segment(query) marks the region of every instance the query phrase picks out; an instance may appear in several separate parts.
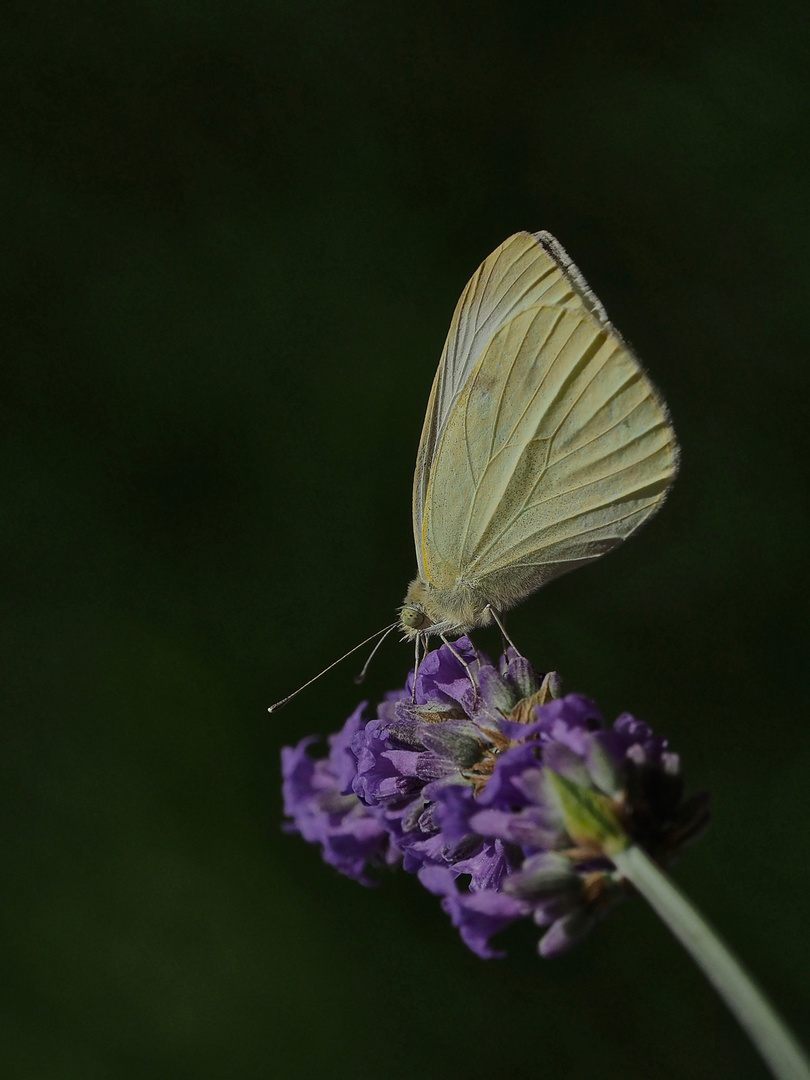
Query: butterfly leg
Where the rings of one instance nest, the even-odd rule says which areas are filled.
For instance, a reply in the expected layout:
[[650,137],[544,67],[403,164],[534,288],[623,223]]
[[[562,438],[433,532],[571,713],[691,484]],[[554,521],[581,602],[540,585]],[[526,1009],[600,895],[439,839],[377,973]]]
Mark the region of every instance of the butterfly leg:
[[453,643],[449,641],[445,635],[441,634],[441,639],[451,652],[465,669],[472,685],[474,695],[473,702],[473,707],[477,704],[478,694],[477,684],[473,676],[470,666],[459,652],[454,648]]
[[414,639],[415,654],[412,684],[411,703],[415,705],[416,690],[416,681],[421,660],[420,653],[420,645],[424,645],[421,634],[417,634]]
[[522,655],[517,648],[507,633],[505,627],[494,608],[489,603],[486,607],[489,611],[494,621],[500,630],[504,644],[504,652],[507,646],[511,647],[516,652],[518,656]]

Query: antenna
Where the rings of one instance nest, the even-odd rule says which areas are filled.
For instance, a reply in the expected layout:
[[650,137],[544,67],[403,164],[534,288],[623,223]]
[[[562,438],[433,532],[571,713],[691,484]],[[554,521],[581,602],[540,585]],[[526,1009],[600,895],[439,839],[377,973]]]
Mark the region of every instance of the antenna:
[[[360,643],[329,665],[318,674],[306,682],[292,693],[269,707],[268,712],[272,713],[278,711],[294,697],[359,649],[378,637],[380,637],[377,648],[386,635],[399,625],[398,620],[383,629],[376,632]],[[364,666],[363,675],[367,667],[368,663]],[[376,646],[371,655],[372,657],[376,651]]]
[[382,631],[379,639],[373,648],[360,673],[354,677],[355,684],[361,684],[364,680],[368,669],[376,653],[388,635],[401,624],[397,621]]

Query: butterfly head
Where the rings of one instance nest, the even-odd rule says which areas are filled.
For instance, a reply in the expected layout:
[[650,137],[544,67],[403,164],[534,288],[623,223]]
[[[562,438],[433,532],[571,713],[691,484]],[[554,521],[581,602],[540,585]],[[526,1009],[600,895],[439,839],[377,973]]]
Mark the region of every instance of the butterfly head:
[[416,578],[410,585],[403,606],[399,609],[400,627],[405,638],[412,640],[417,637],[435,632],[434,627],[435,621],[426,609],[429,587],[420,578]]
[[411,582],[403,605],[400,609],[400,627],[406,639],[425,638],[432,635],[465,634],[477,627],[488,625],[492,620],[488,602],[471,583],[458,581],[449,588],[439,588],[418,577]]

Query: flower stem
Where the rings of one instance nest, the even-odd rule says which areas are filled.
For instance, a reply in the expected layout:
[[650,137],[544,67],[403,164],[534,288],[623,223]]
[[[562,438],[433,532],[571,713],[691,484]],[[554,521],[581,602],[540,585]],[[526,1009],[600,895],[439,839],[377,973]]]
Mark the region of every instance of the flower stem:
[[774,1075],[781,1080],[810,1080],[810,1064],[798,1042],[738,960],[686,897],[642,849],[633,845],[622,851],[611,854],[611,858],[623,876],[635,886],[688,951],[718,992],[758,1050]]

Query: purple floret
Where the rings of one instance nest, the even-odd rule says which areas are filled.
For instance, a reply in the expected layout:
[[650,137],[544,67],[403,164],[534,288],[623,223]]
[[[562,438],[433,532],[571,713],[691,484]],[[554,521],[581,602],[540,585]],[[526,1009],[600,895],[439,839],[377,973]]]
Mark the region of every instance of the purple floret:
[[282,748],[282,763],[284,811],[293,820],[283,826],[287,832],[299,832],[307,841],[321,845],[324,860],[344,874],[366,884],[373,883],[367,869],[375,866],[396,864],[402,859],[387,830],[351,791],[351,783],[356,767],[356,760],[350,748],[351,739],[364,725],[362,718],[365,702],[349,717],[340,733],[329,737],[329,756],[314,760],[308,753],[309,746],[316,741],[315,737],[305,738],[297,746]]

